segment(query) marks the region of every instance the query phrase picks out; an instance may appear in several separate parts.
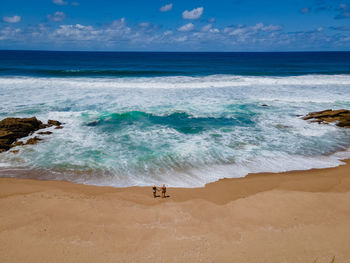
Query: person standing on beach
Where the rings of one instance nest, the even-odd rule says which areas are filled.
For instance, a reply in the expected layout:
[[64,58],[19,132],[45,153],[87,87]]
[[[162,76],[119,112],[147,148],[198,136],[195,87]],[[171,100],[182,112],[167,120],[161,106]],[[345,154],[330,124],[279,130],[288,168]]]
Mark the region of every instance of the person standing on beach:
[[166,187],[164,183],[161,189],[162,189],[162,198],[165,198],[166,197],[165,193],[166,195]]
[[153,189],[153,194],[154,198],[158,197],[156,194],[156,193],[158,190],[155,184],[152,189]]

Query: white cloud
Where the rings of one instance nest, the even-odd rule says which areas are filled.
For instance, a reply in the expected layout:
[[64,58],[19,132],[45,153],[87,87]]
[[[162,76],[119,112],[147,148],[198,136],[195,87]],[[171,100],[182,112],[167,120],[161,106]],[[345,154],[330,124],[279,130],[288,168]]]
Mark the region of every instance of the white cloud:
[[162,12],[166,12],[172,10],[173,4],[171,3],[166,5],[165,5],[160,8],[161,13]]
[[282,26],[278,25],[271,25],[267,26],[264,26],[260,29],[263,31],[277,31],[282,30]]
[[[37,48],[49,46],[62,49],[101,50],[143,50],[156,49],[163,50],[171,48],[173,50],[191,49],[200,50],[214,49],[227,50],[289,50],[297,47],[303,50],[309,50],[316,48],[328,47],[332,45],[346,49],[350,47],[350,39],[348,31],[340,31],[335,34],[329,33],[328,28],[316,28],[310,31],[289,32],[284,30],[280,25],[258,23],[251,25],[234,25],[216,28],[216,24],[208,23],[201,25],[194,23],[185,23],[174,30],[170,31],[169,28],[164,28],[151,24],[147,26],[147,21],[129,26],[125,18],[112,21],[108,24],[94,25],[73,24],[59,25],[46,24],[28,25],[22,29],[16,28],[16,24],[0,24],[0,45],[5,48],[9,47],[14,48]],[[71,0],[67,0],[71,5]]]
[[66,18],[66,14],[62,12],[58,11],[53,14],[51,14],[47,15],[47,19],[51,21],[57,22],[61,22],[62,21]]
[[114,20],[108,29],[109,30],[117,31],[121,31],[126,33],[130,32],[131,29],[130,28],[126,26],[126,21],[124,17],[118,20]]
[[201,30],[203,32],[208,32],[211,28],[212,30],[212,24],[208,24],[208,25],[203,26]]
[[210,18],[209,21],[210,23],[214,23],[216,21],[214,17]]
[[186,24],[176,30],[183,32],[187,32],[192,31],[195,27],[193,23],[190,23]]
[[77,25],[60,25],[59,28],[54,31],[53,36],[56,37],[60,38],[64,40],[93,40],[97,38],[97,37],[101,35],[101,31],[100,30],[96,30],[91,26],[86,26],[79,24],[75,24]]
[[[118,20],[114,20],[111,25],[107,27],[104,31],[104,38],[113,39],[117,37],[120,38],[126,38],[130,37],[131,31],[132,31],[131,28],[126,25],[126,21],[125,18],[122,18]],[[136,37],[138,36],[133,36]]]
[[180,37],[173,39],[177,42],[183,42],[187,40],[189,38],[187,36],[184,36]]
[[76,43],[86,45],[96,45],[96,43],[102,43],[103,46],[114,45],[117,43],[128,43],[130,44],[138,41],[142,43],[146,42],[148,39],[142,31],[136,29],[132,32],[131,28],[126,25],[125,18],[121,18],[120,20],[115,20],[110,24],[103,27],[96,27],[88,25],[77,24],[73,25],[61,25],[49,34],[49,38],[56,43],[62,44],[75,42]]
[[21,29],[14,29],[8,26],[7,27],[0,29],[0,40],[12,39],[16,37],[17,34],[21,33]]
[[16,16],[9,17],[7,16],[3,17],[3,21],[9,23],[17,23],[21,21],[21,16],[20,16],[14,15]]
[[204,8],[203,7],[199,7],[190,11],[187,10],[182,13],[183,20],[184,19],[199,19],[203,13]]
[[247,37],[251,35],[256,34],[260,32],[269,32],[278,31],[282,30],[282,27],[278,25],[270,25],[266,26],[262,23],[259,23],[253,26],[247,26],[241,25],[228,27],[224,28],[223,32],[228,34],[232,36],[238,36],[246,38]]
[[215,28],[213,28],[212,24],[208,24],[208,25],[203,26],[201,30],[202,32],[206,32],[217,33],[219,32],[219,29]]
[[69,3],[67,1],[59,0],[53,0],[52,2],[57,5],[66,5]]

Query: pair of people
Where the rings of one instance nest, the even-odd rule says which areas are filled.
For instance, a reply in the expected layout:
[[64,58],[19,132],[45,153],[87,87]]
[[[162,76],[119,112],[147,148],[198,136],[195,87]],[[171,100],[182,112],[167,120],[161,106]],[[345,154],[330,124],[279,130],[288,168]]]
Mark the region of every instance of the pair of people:
[[162,198],[166,198],[166,187],[164,183],[163,185],[159,190],[156,186],[155,184],[152,189],[153,189],[153,194],[154,198],[159,197],[161,197],[156,194],[157,191],[161,191],[162,193]]

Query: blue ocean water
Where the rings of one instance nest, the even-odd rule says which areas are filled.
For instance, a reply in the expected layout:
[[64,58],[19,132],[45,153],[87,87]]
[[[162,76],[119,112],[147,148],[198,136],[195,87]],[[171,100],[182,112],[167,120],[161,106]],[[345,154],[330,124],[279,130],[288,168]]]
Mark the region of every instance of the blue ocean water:
[[77,52],[33,51],[0,51],[0,76],[26,76],[49,77],[144,77],[167,76],[203,76],[221,74],[252,76],[293,76],[311,74],[350,74],[350,52],[240,52],[236,53],[194,52],[179,52],[175,53],[167,52]]
[[31,176],[47,179],[67,180],[89,184],[120,186],[166,184],[170,186],[196,187],[225,177],[241,177],[253,172],[271,172],[339,166],[342,158],[350,157],[350,130],[332,125],[320,125],[302,120],[300,116],[309,112],[331,108],[350,108],[350,52],[230,53],[200,53],[82,52],[14,51],[0,51],[0,118],[37,116],[40,120],[55,119],[65,122],[64,129],[56,130],[37,145],[20,147],[18,155],[8,152],[0,154],[0,176]]

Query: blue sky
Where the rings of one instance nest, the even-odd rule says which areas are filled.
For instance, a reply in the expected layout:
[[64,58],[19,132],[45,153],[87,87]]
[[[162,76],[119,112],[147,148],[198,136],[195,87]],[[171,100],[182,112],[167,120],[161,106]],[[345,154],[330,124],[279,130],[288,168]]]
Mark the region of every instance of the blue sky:
[[94,1],[90,0],[1,0],[0,17],[0,49],[80,50],[109,51],[295,51],[318,50],[350,50],[350,0],[264,0],[225,0],[221,1],[189,0],[131,0],[127,1],[109,0]]

